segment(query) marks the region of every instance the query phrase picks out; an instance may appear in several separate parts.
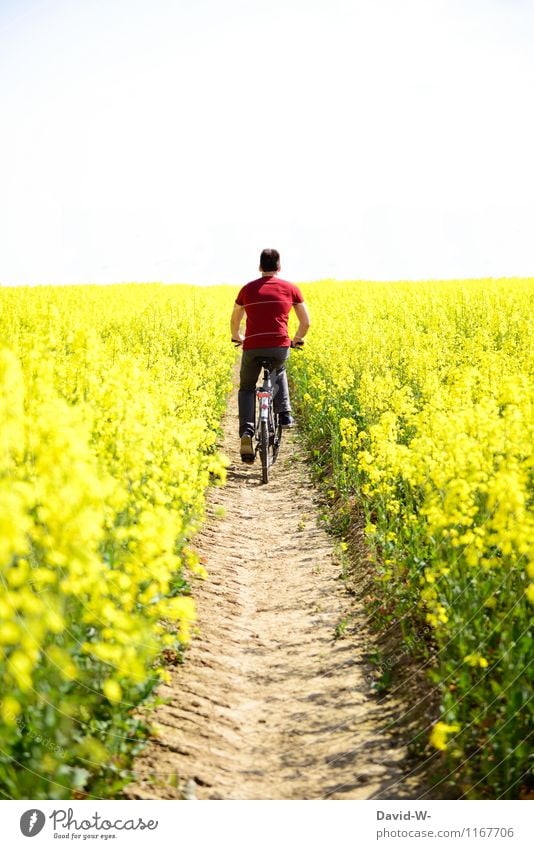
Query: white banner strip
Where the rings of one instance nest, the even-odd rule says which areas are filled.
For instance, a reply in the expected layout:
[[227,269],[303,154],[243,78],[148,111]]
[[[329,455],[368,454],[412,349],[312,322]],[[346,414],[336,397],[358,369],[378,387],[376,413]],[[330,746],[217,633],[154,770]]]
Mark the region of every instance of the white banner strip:
[[176,801],[1,801],[2,827],[2,846],[9,848],[22,846],[34,849],[76,843],[80,845],[112,846],[121,849],[132,847],[186,847],[190,849],[291,849],[303,847],[307,849],[387,847],[391,849],[436,849],[440,847],[506,847],[510,849],[530,849],[534,844],[532,825],[533,807],[532,801],[386,801],[202,801],[192,804]]

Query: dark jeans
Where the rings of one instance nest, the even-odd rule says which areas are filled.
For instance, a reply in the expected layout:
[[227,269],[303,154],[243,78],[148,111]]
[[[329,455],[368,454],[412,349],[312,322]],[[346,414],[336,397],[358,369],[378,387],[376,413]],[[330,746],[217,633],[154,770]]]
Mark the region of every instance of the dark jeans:
[[262,348],[243,351],[240,372],[240,387],[238,395],[239,417],[239,435],[249,434],[253,437],[255,429],[255,407],[256,403],[255,394],[256,383],[261,370],[261,360],[268,357],[273,359],[274,369],[271,373],[271,379],[274,389],[274,408],[276,412],[289,412],[291,408],[285,363],[289,356],[290,347],[277,347],[273,348]]

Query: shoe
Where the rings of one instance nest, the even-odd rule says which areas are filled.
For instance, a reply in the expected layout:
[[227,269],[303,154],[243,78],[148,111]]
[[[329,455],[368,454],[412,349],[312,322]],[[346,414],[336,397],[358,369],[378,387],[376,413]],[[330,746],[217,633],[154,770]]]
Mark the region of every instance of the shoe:
[[279,417],[278,420],[281,427],[285,428],[289,428],[295,426],[295,419],[292,417],[291,412],[288,411],[279,413]]
[[252,436],[249,434],[244,434],[240,440],[240,450],[241,458],[242,462],[247,463],[254,463],[255,456],[252,441]]

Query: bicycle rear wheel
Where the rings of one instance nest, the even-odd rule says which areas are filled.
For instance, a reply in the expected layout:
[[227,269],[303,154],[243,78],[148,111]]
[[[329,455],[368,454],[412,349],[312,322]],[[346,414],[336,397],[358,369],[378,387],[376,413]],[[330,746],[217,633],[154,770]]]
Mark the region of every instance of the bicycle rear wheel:
[[266,420],[262,419],[260,423],[260,454],[262,469],[262,481],[264,484],[268,483],[269,467],[269,440],[268,423]]

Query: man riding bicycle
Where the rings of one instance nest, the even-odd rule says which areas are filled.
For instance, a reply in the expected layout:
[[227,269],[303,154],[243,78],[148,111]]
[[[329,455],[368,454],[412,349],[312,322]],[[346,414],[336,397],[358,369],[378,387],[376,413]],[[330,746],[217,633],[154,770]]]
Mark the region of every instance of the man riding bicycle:
[[[240,449],[242,462],[254,462],[254,450],[252,442],[255,428],[255,390],[262,359],[271,358],[277,377],[277,389],[274,399],[275,411],[280,414],[279,420],[282,427],[291,427],[294,423],[291,410],[285,363],[291,346],[301,347],[310,325],[309,314],[301,292],[297,286],[279,278],[277,274],[281,269],[279,252],[273,249],[264,249],[260,257],[261,277],[246,284],[238,293],[231,317],[231,329],[232,341],[244,345],[240,373],[240,387],[238,396]],[[300,323],[292,341],[288,334],[288,315],[293,306]],[[240,325],[246,312],[245,336],[240,331]]]

